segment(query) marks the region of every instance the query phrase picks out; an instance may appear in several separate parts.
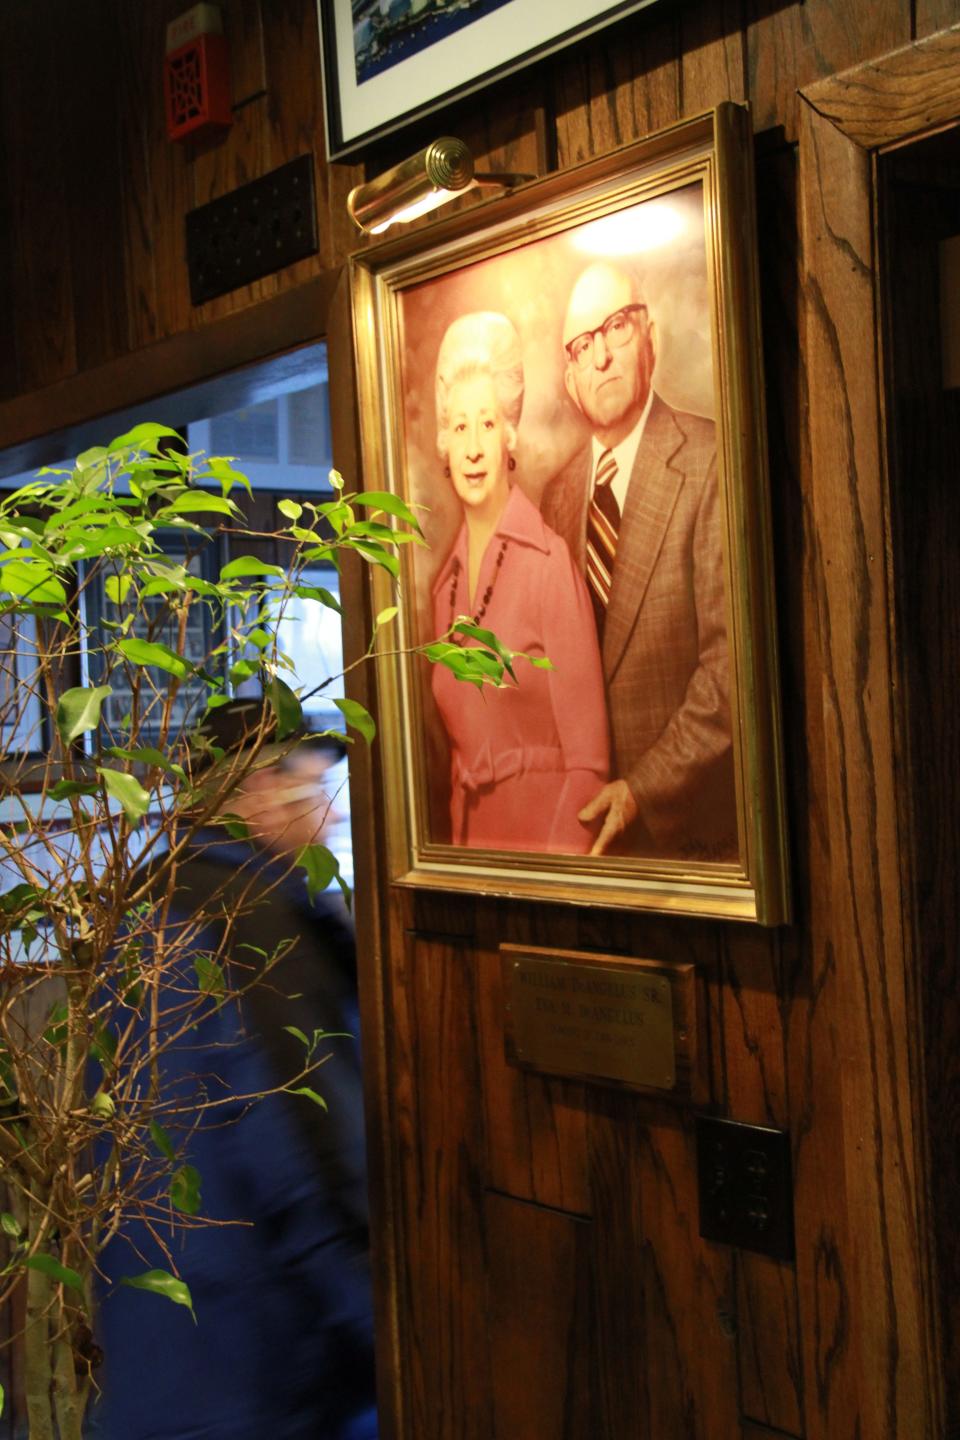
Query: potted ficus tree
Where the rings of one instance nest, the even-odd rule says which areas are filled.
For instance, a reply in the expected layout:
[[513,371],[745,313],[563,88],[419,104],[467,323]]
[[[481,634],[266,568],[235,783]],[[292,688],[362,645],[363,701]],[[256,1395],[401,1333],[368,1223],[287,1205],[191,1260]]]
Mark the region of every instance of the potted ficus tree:
[[[282,500],[277,509],[289,523],[271,536],[283,563],[266,562],[233,543],[233,558],[210,567],[195,562],[226,533],[241,543],[247,531],[234,493],[250,487],[229,460],[182,454],[164,425],[140,425],[108,446],[87,451],[70,470],[49,470],[0,501],[0,730],[3,789],[0,816],[0,1156],[6,1260],[0,1272],[0,1304],[18,1295],[30,1440],[80,1440],[96,1362],[92,1310],[99,1256],[125,1221],[144,1217],[163,1195],[171,1218],[203,1223],[202,1179],[183,1153],[183,1096],[164,1090],[163,1050],[260,979],[277,957],[265,953],[239,974],[216,947],[197,949],[198,928],[168,927],[162,898],[193,835],[213,821],[232,826],[230,797],[262,760],[263,746],[293,746],[302,720],[297,678],[277,643],[277,618],[292,596],[338,605],[327,589],[306,583],[303,571],[353,554],[397,577],[399,546],[423,541],[415,513],[390,494],[348,494],[334,472],[332,498],[322,503]],[[226,702],[234,685],[258,677],[269,718],[239,754],[223,754],[204,735],[203,717]],[[424,651],[472,683],[500,683],[513,658],[492,637],[467,625],[471,643],[464,647],[443,637]],[[157,1294],[159,1302],[192,1307],[189,1278],[168,1268],[132,1269],[122,1282]],[[337,861],[321,844],[306,844],[293,857],[313,891],[337,881]],[[305,1104],[322,1103],[314,1077],[324,1047],[305,1035],[302,1069],[290,1082]],[[350,735],[370,741],[374,724],[359,703],[337,698]],[[176,985],[177,1024],[163,1028],[151,1023],[165,990]],[[377,618],[368,657],[397,613],[392,606]],[[46,725],[43,754],[35,753],[40,723]],[[177,535],[179,554],[160,542]]]

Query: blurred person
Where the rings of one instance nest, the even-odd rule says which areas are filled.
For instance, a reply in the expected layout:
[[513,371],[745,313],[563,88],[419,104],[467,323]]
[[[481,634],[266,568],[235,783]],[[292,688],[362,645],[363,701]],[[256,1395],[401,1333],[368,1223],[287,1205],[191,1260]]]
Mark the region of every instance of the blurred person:
[[[321,782],[337,748],[318,738],[249,773],[225,807],[246,822],[250,839],[236,840],[217,826],[201,833],[177,873],[173,910],[186,925],[209,897],[223,896],[224,925],[243,897],[243,913],[228,948],[231,966],[256,965],[285,941],[290,945],[261,981],[202,1020],[186,1045],[166,1051],[162,1059],[165,1092],[229,1098],[197,1123],[177,1160],[194,1165],[201,1175],[201,1215],[225,1224],[158,1228],[192,1297],[197,1319],[162,1298],[120,1285],[101,1300],[99,1328],[105,1363],[97,1376],[102,1398],[93,1406],[91,1436],[104,1440],[376,1440],[373,1341],[361,1076],[358,1051],[354,943],[346,908],[327,894],[310,903],[302,870],[290,866],[303,844],[321,843],[333,812]],[[168,1258],[144,1225],[130,1221],[104,1253],[104,1286],[150,1267],[169,1268]],[[225,750],[236,751],[264,713],[262,700],[239,700],[211,714],[210,738]],[[306,1054],[291,1026],[311,1037],[316,1029],[330,1034],[317,1053],[331,1055],[315,1074],[301,1078]],[[293,1083],[320,1091],[326,1109],[302,1095],[275,1092],[252,1104],[238,1098]],[[197,953],[220,938],[197,935]]]
[[437,449],[461,506],[462,524],[432,586],[433,617],[436,634],[448,631],[458,615],[492,631],[512,650],[550,659],[553,669],[524,668],[518,684],[480,690],[460,682],[442,665],[432,667],[432,690],[450,742],[451,827],[453,844],[498,849],[582,853],[590,849],[593,833],[577,814],[608,777],[608,735],[599,652],[587,590],[562,539],[545,525],[539,511],[512,477],[524,386],[520,341],[511,320],[496,311],[462,315],[447,328],[439,348],[436,373]]

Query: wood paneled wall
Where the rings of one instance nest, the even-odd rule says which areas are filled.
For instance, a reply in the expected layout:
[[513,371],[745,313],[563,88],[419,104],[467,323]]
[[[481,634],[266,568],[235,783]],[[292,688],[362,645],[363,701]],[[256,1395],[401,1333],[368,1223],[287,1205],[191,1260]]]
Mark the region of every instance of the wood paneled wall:
[[[391,897],[384,886],[369,894],[366,1016],[391,1015],[374,1096],[394,1168],[385,1216],[399,1237],[389,1344],[404,1363],[405,1392],[385,1394],[385,1425],[417,1440],[754,1440],[773,1434],[816,1440],[935,1440],[930,1358],[909,1216],[915,1188],[911,1152],[882,1149],[903,1073],[871,1072],[870,1057],[896,1050],[868,1043],[897,1020],[865,978],[837,966],[861,917],[836,904],[831,842],[844,762],[825,689],[824,606],[841,603],[844,578],[827,572],[807,430],[808,397],[823,378],[808,366],[798,194],[799,87],[960,20],[960,0],[669,0],[373,149],[364,166],[325,163],[314,0],[224,0],[234,65],[236,124],[220,144],[171,147],[163,136],[161,77],[164,26],[186,0],[8,0],[0,9],[0,401],[0,448],[18,397],[51,395],[50,428],[64,384],[297,289],[338,265],[356,242],[343,205],[348,188],[443,130],[462,135],[487,166],[537,172],[566,167],[724,99],[750,100],[755,125],[768,419],[796,924],[783,931],[490,901]],[[797,1264],[781,1264],[699,1242],[691,1115],[668,1105],[523,1075],[505,1067],[498,1031],[501,940],[695,961],[708,1018],[710,1100],[717,1113],[791,1130],[796,1192]],[[321,245],[318,256],[197,309],[190,307],[184,253],[183,213],[308,149],[316,155]],[[367,855],[360,872],[376,887],[376,815],[359,819]],[[870,237],[850,259],[855,283],[869,283]],[[348,387],[339,386],[341,453],[350,453]],[[871,843],[890,863],[894,832],[875,830]]]
[[[165,24],[184,9],[185,0],[90,0],[69,6],[58,0],[4,0],[0,22],[0,399],[35,390],[263,301],[342,261],[357,241],[343,204],[347,191],[365,172],[359,165],[325,163],[316,13],[313,0],[221,0],[232,56],[235,124],[221,143],[170,145],[164,135],[162,81]],[[797,87],[921,36],[959,17],[955,0],[663,0],[660,5],[444,113],[442,126],[464,136],[484,163],[523,170],[563,168],[724,99],[750,100],[761,150],[789,149],[797,137]],[[316,155],[320,241],[319,255],[198,308],[190,306],[184,251],[183,213],[309,149]],[[366,168],[374,172],[435,134],[439,121],[430,120],[370,151]]]

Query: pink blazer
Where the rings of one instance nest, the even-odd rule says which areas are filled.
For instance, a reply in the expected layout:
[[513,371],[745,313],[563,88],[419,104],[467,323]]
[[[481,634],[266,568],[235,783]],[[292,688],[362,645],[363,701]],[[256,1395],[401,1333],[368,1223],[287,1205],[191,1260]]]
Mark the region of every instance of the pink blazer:
[[[433,666],[433,692],[451,744],[451,815],[453,843],[482,848],[585,853],[593,843],[593,830],[578,821],[577,813],[609,778],[609,740],[601,664],[590,598],[564,541],[546,525],[536,507],[515,484],[481,565],[476,594],[479,598],[492,583],[494,589],[482,621],[509,649],[535,657],[547,655],[555,668],[541,671],[518,660],[516,685],[477,688],[456,680],[443,666]],[[444,633],[456,615],[476,613],[467,592],[467,536],[464,524],[434,583],[432,594],[436,634]],[[502,563],[496,561],[506,540]]]

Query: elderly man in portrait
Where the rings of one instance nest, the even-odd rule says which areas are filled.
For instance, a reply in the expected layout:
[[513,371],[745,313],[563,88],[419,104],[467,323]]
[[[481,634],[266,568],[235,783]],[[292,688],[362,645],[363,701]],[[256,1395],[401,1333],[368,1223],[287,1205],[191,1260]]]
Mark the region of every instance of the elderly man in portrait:
[[586,267],[574,284],[564,320],[565,384],[571,399],[590,425],[592,436],[546,489],[542,506],[546,522],[562,536],[587,577],[597,615],[612,741],[613,777],[579,814],[600,828],[592,853],[702,861],[733,861],[738,855],[731,735],[722,524],[717,482],[715,425],[711,419],[674,410],[652,389],[657,334],[635,276],[623,267],[601,261]]

